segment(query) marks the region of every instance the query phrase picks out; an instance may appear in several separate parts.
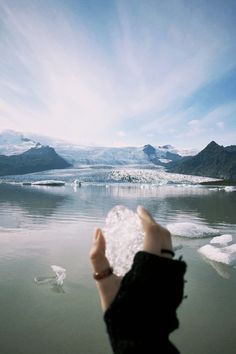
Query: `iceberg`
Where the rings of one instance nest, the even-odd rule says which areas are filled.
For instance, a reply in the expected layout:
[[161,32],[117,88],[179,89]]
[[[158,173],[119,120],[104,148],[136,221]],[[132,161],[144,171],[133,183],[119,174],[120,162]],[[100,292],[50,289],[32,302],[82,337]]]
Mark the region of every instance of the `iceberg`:
[[219,248],[210,244],[208,244],[198,249],[199,250],[197,251],[210,260],[213,261],[226,264],[232,266],[236,265],[236,244],[233,244],[229,246]]
[[48,284],[53,286],[62,287],[63,285],[64,280],[66,277],[66,269],[65,269],[60,266],[55,265],[51,265],[52,270],[57,274],[53,276],[39,276],[34,278],[34,281],[39,285]]
[[56,285],[61,286],[63,285],[63,282],[66,277],[66,269],[65,269],[60,266],[55,265],[51,265],[52,270],[56,273]]
[[230,192],[235,191],[235,188],[232,186],[226,186],[224,189],[225,192]]
[[232,235],[228,234],[226,234],[216,237],[215,237],[209,242],[212,244],[226,245],[232,241]]
[[175,223],[171,223],[167,224],[167,228],[170,232],[172,235],[177,236],[189,238],[203,238],[219,234],[219,232],[217,229],[211,228],[205,225],[197,224],[189,222],[179,222]]
[[32,182],[31,184],[35,186],[64,186],[65,184],[65,182],[64,181],[52,180],[44,180],[40,181]]

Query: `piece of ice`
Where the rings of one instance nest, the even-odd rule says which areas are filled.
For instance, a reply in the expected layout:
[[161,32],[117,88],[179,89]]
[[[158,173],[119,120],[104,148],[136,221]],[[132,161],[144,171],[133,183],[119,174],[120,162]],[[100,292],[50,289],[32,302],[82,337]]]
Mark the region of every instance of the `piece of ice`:
[[56,277],[57,277],[56,281],[58,286],[62,286],[63,284],[63,282],[66,277],[66,269],[65,269],[60,266],[55,265],[51,265],[52,270],[56,273]]
[[224,188],[225,192],[231,192],[235,190],[233,186],[227,186]]
[[41,180],[43,181],[38,181],[30,183],[34,186],[64,186],[65,184],[65,182],[64,181],[54,180]]
[[210,260],[222,263],[233,266],[236,265],[236,244],[231,245],[229,246],[218,248],[218,247],[208,244],[197,250],[199,251],[202,255],[206,257]]
[[49,277],[43,276],[38,276],[34,278],[34,281],[38,284],[40,285],[45,284],[55,285],[56,283],[56,278],[58,277],[54,276],[47,276]]
[[172,235],[190,238],[202,238],[211,236],[219,234],[219,231],[215,229],[209,227],[205,225],[202,225],[189,222],[179,222],[175,223],[171,223],[167,225],[167,229],[170,231]]
[[228,234],[226,234],[216,237],[215,237],[209,242],[212,244],[226,245],[232,241],[232,235]]
[[143,231],[142,227],[141,222],[138,215],[131,210],[123,206],[118,205],[113,208],[108,214],[105,222],[105,226],[103,230],[106,240],[106,254],[114,270],[114,273],[118,275],[124,275],[130,268],[132,264],[135,253],[142,249],[143,243]]
[[53,286],[58,286],[62,287],[64,279],[66,278],[66,269],[63,268],[59,266],[53,265],[51,265],[52,270],[57,274],[54,276],[39,276],[34,278],[34,281],[39,285],[45,284],[49,284]]
[[229,265],[221,263],[214,261],[213,261],[209,259],[204,256],[203,257],[203,258],[207,263],[211,265],[216,272],[222,277],[225,279],[230,279],[231,275],[231,267]]

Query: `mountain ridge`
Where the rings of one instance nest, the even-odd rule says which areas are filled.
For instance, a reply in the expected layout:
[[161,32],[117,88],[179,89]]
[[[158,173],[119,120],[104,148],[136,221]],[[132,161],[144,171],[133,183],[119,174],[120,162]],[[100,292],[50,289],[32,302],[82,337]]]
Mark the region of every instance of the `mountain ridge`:
[[38,172],[44,171],[52,169],[58,169],[70,167],[71,165],[55,152],[54,148],[47,146],[42,146],[38,147],[34,147],[18,155],[4,156],[6,155],[0,155],[0,176],[5,176],[23,174]]
[[144,165],[153,164],[163,166],[168,162],[179,158],[178,150],[176,150],[172,145],[167,145],[156,147],[149,144],[147,145],[152,146],[153,152],[153,157],[149,156],[149,154],[145,152],[145,147],[103,147],[81,146],[42,136],[30,135],[25,136],[23,134],[12,131],[7,131],[0,134],[0,154],[11,155],[21,153],[32,147],[47,145],[53,146],[57,153],[69,162],[74,165],[74,167],[82,165]]
[[218,144],[214,141],[211,141],[206,147],[195,156],[175,162],[169,163],[167,166],[168,171],[177,173],[194,175],[198,176],[215,177],[213,178],[229,179],[236,180],[236,145],[232,145],[229,147],[225,147]]

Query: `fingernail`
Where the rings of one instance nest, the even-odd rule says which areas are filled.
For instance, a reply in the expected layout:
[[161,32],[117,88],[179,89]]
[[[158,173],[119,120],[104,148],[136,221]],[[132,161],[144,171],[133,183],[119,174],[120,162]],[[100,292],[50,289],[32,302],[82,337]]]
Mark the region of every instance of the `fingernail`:
[[139,205],[137,208],[137,213],[140,215],[141,214],[143,210],[143,206]]
[[100,234],[100,230],[98,229],[97,228],[94,236],[94,241],[97,241]]

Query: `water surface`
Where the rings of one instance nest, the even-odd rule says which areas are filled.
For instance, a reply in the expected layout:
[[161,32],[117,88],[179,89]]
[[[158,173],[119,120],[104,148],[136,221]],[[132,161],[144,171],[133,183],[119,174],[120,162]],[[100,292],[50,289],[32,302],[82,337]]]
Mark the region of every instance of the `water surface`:
[[[118,204],[124,205],[134,210],[140,204],[150,210],[158,221],[164,224],[172,223],[189,222],[199,226],[207,226],[217,229],[219,234],[228,233],[232,234],[236,243],[236,192],[212,191],[207,187],[165,186],[151,186],[112,184],[114,185],[85,185],[76,189],[69,185],[62,187],[39,187],[5,184],[0,184],[0,288],[1,318],[0,327],[1,353],[6,354],[56,354],[60,353],[67,354],[107,354],[111,353],[102,318],[99,302],[88,259],[88,254],[94,229],[98,226],[103,226],[106,215],[111,208]],[[235,309],[236,305],[236,274],[234,269],[218,264],[211,264],[205,261],[197,251],[199,247],[209,242],[210,238],[191,239],[187,237],[174,237],[174,242],[183,246],[176,256],[183,255],[188,264],[186,292],[188,298],[183,303],[179,311],[181,326],[171,337],[183,354],[235,353],[236,341],[234,333],[236,325]],[[35,285],[34,276],[54,275],[49,267],[53,264],[60,265],[68,270],[62,293],[47,285]]]

